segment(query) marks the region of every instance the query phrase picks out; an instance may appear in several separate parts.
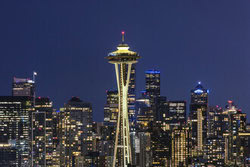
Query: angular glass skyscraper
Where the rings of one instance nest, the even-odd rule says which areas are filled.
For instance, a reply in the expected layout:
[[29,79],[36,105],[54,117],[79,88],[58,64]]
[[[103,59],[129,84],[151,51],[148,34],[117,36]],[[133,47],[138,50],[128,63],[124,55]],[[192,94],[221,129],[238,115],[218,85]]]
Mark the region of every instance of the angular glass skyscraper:
[[190,123],[192,134],[191,133],[192,139],[192,149],[193,155],[195,155],[198,157],[202,157],[204,152],[203,151],[204,146],[205,146],[207,135],[207,120],[208,100],[208,95],[209,91],[202,86],[200,82],[198,82],[198,84],[195,88],[191,90],[191,94],[190,113]]

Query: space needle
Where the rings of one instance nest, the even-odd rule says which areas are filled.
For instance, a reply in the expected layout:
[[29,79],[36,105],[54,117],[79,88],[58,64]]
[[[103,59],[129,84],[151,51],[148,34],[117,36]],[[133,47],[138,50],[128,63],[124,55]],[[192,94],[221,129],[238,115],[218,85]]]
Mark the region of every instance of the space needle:
[[116,129],[115,144],[113,158],[113,167],[117,166],[122,167],[126,167],[132,163],[131,145],[130,138],[130,134],[128,114],[128,89],[130,80],[131,68],[132,64],[137,63],[137,59],[141,58],[140,57],[137,53],[129,50],[129,46],[128,45],[124,43],[124,37],[125,33],[126,32],[122,31],[122,43],[118,45],[117,50],[108,54],[107,58],[109,62],[110,63],[115,65],[115,69],[117,82],[118,93],[119,101],[117,125]]

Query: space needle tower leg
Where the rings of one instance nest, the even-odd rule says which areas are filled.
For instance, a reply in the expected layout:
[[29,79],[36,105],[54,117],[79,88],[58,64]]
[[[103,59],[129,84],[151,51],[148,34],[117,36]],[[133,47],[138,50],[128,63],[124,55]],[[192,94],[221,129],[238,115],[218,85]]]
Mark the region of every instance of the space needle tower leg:
[[[114,152],[113,163],[113,167],[117,166],[116,165],[116,161],[117,153],[118,149],[120,149],[119,153],[120,155],[120,160],[118,160],[120,165],[125,167],[129,164],[131,164],[131,159],[132,161],[131,155],[130,138],[129,125],[127,99],[128,95],[128,85],[129,85],[131,69],[132,63],[120,63],[122,64],[115,63],[115,65],[117,80],[119,99],[119,110],[117,123],[116,132],[115,147]],[[120,64],[120,72],[119,70],[119,66]]]

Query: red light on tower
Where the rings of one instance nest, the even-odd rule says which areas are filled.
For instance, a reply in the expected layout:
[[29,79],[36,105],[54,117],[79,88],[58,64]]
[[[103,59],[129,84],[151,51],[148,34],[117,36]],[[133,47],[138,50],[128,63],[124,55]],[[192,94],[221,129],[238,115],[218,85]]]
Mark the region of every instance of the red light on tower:
[[125,31],[123,31],[121,32],[122,36],[122,43],[124,43],[124,39]]

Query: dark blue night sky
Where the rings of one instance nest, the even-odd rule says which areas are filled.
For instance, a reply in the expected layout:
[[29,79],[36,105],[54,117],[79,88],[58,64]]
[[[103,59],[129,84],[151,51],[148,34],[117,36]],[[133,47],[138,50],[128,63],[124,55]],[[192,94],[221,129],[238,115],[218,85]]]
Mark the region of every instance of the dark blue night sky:
[[236,104],[242,108],[243,112],[250,113],[250,0],[235,1],[227,0],[199,0],[195,1],[187,0],[134,0],[128,1],[112,0],[39,0],[21,1],[1,0],[0,5],[0,52],[1,58],[0,73],[1,95],[11,95],[11,89],[12,77],[31,77],[33,70],[37,71],[37,96],[49,96],[54,102],[56,108],[62,107],[72,96],[79,96],[82,100],[92,102],[94,109],[94,119],[101,122],[103,115],[103,108],[106,98],[105,90],[116,88],[114,68],[104,57],[110,52],[114,50],[121,40],[120,30],[126,30],[126,42],[130,45],[131,49],[138,52],[142,57],[137,65],[137,91],[144,89],[144,71],[148,69],[157,69],[161,71],[161,94],[172,100],[185,100],[189,101],[191,89],[196,86],[197,82],[201,81],[205,88],[210,89],[209,104],[214,105],[220,105],[224,107],[228,99],[234,100]]

